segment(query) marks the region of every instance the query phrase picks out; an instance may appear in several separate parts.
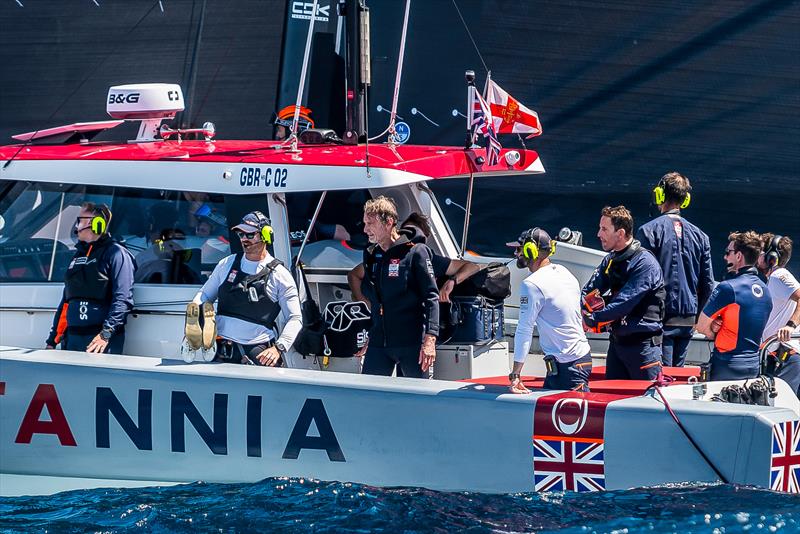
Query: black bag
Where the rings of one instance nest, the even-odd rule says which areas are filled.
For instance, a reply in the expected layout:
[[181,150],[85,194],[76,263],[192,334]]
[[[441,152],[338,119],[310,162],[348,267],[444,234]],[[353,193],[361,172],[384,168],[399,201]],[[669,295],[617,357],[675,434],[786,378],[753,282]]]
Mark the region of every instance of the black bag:
[[321,315],[318,305],[313,299],[302,266],[298,264],[296,276],[298,283],[302,281],[305,292],[306,299],[301,304],[301,310],[303,322],[303,326],[296,338],[292,346],[294,350],[304,356],[317,355],[322,355],[324,348],[324,337],[327,326]]
[[450,296],[451,303],[440,303],[440,332],[437,343],[477,343],[503,339],[504,314],[503,300],[498,301],[481,296],[473,297],[456,297]]
[[509,269],[505,263],[499,262],[493,262],[483,266],[476,274],[456,285],[451,295],[460,296],[482,296],[487,298],[501,301],[511,295],[511,274]]
[[366,304],[362,302],[333,301],[326,305],[323,316],[325,322],[328,326],[325,336],[326,346],[329,350],[332,357],[351,357],[364,347],[368,340],[368,334],[371,323],[371,314]]

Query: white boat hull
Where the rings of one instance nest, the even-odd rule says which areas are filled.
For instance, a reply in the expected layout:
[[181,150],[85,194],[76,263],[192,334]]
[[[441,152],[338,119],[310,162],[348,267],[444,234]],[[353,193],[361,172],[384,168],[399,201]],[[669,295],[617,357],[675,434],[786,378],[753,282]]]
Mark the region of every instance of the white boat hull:
[[[508,395],[505,388],[458,382],[429,381],[220,364],[184,364],[176,361],[126,356],[99,356],[63,351],[42,351],[0,347],[0,474],[142,481],[187,482],[252,482],[275,476],[309,477],[386,486],[412,486],[451,491],[516,492],[557,489],[577,490],[619,489],[676,482],[719,480],[712,469],[653,396],[630,397],[543,391],[524,396]],[[786,385],[779,381],[780,407],[747,406],[691,400],[692,386],[667,387],[670,404],[695,441],[728,482],[775,488],[772,442],[775,428],[797,430],[800,408]],[[561,488],[546,477],[549,460],[541,458],[542,443],[549,440],[577,453],[589,443],[596,452],[582,462],[589,475],[565,471]],[[798,491],[793,463],[784,470],[790,477],[776,489]],[[2,488],[3,493],[14,493],[14,488]]]

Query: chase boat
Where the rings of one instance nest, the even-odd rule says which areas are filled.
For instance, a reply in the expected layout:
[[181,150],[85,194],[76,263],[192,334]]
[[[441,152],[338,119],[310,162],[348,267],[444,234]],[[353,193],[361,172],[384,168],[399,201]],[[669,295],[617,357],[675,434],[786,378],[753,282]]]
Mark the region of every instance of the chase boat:
[[[384,144],[338,144],[314,131],[292,144],[260,141],[214,141],[210,124],[200,131],[175,132],[158,125],[184,106],[179,86],[149,84],[110,88],[107,110],[116,120],[72,125],[19,135],[20,144],[0,147],[0,451],[3,494],[52,492],[65,488],[188,482],[244,482],[275,476],[302,476],[380,485],[489,492],[592,491],[690,481],[723,481],[797,493],[800,464],[800,403],[784,382],[774,381],[772,395],[762,406],[712,402],[729,383],[697,383],[691,370],[667,370],[679,379],[669,385],[605,380],[597,368],[589,393],[538,391],[526,396],[508,394],[505,379],[511,360],[506,341],[440,345],[433,380],[402,379],[359,375],[356,359],[290,354],[287,368],[261,368],[196,361],[187,364],[181,348],[184,308],[218,260],[231,252],[227,223],[256,208],[269,214],[275,232],[274,255],[288,265],[306,264],[308,295],[321,305],[351,299],[345,273],[360,260],[356,222],[365,199],[382,194],[395,198],[402,217],[415,210],[429,215],[434,230],[429,245],[439,254],[457,258],[463,253],[426,182],[447,179],[486,180],[495,175],[543,173],[540,157],[531,150],[502,150],[498,163],[489,166],[475,149]],[[124,357],[41,350],[63,287],[61,279],[74,247],[70,231],[81,201],[108,202],[113,212],[112,232],[137,255],[138,269],[134,311],[128,320]],[[585,281],[601,253],[563,243],[554,257]],[[96,142],[91,139],[127,120],[142,120],[138,138],[130,142]],[[540,361],[532,361],[528,374],[540,369]],[[204,139],[184,140],[190,132]]]

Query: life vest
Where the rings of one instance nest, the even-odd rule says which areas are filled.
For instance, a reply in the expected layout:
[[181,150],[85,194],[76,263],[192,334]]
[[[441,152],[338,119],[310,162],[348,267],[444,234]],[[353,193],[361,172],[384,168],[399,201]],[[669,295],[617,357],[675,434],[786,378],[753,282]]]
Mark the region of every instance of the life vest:
[[65,277],[65,300],[67,304],[66,317],[68,328],[92,327],[103,324],[108,314],[111,298],[111,284],[107,275],[100,271],[100,265],[103,260],[104,256],[115,243],[110,237],[104,236],[94,242],[79,245],[79,250],[73,258],[68,267]]
[[[646,252],[638,240],[633,240],[630,246],[612,257],[606,267],[605,272],[608,276],[612,298],[621,290],[628,280],[628,271],[631,261],[639,255]],[[664,304],[666,296],[666,289],[662,286],[658,290],[649,292],[629,313],[622,321],[629,322],[641,319],[652,322],[662,322],[664,317]]]
[[272,300],[267,293],[267,282],[270,276],[277,266],[282,264],[279,259],[274,259],[259,273],[252,275],[248,275],[241,270],[242,254],[237,254],[227,278],[219,288],[218,295],[218,315],[236,318],[270,328],[274,328],[276,319],[281,311],[279,303]]

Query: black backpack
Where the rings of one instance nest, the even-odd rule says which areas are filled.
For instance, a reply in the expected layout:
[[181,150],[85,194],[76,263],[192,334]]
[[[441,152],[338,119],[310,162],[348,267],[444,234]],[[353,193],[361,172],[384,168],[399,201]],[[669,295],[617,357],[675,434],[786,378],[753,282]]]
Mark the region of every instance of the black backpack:
[[452,293],[455,296],[482,296],[497,301],[502,301],[506,298],[511,295],[511,274],[509,269],[505,263],[499,262],[492,262],[481,267],[481,270],[466,280],[455,286]]
[[296,268],[296,278],[299,286],[301,281],[305,292],[305,299],[301,304],[301,309],[303,326],[296,338],[293,344],[293,349],[297,352],[304,356],[317,355],[323,355],[324,345],[323,340],[327,326],[321,314],[318,306],[312,297],[301,263]]

